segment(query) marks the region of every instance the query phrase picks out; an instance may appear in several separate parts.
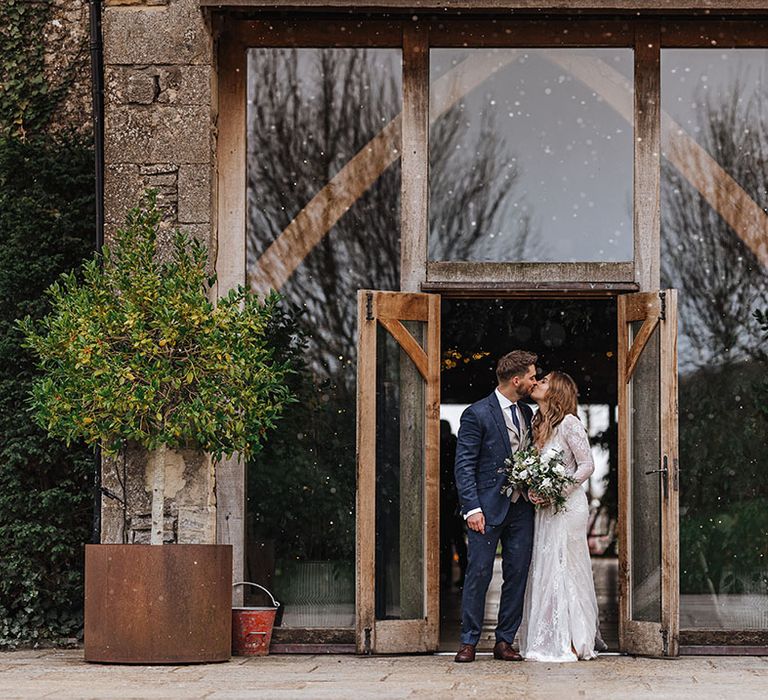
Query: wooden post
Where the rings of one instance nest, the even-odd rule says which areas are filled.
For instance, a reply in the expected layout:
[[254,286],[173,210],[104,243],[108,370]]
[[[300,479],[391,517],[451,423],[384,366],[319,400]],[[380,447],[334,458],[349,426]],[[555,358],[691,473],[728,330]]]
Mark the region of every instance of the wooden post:
[[429,187],[428,183],[429,71],[428,26],[426,22],[410,22],[403,25],[403,77],[401,211],[401,291],[420,291],[420,284],[426,280]]
[[[217,175],[216,179],[217,223],[215,237],[217,251],[215,257],[218,282],[215,291],[217,296],[222,296],[232,289],[245,284],[246,268],[246,98],[247,52],[245,45],[226,32],[219,38]],[[244,581],[245,563],[246,484],[245,465],[235,454],[231,459],[223,460],[216,465],[216,543],[232,545],[233,581]],[[237,587],[233,592],[233,605],[243,605],[243,587]]]
[[660,284],[660,127],[660,30],[658,22],[650,21],[637,24],[635,32],[635,64],[634,135],[635,139],[634,162],[634,252],[635,281],[643,292],[658,289]]

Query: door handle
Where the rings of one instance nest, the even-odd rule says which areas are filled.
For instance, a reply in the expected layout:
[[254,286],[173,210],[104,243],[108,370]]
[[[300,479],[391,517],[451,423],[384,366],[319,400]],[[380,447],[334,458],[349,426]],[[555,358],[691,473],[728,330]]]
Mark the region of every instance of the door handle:
[[650,470],[645,472],[646,475],[657,474],[663,474],[662,483],[662,489],[664,498],[667,498],[668,492],[668,459],[666,455],[664,455],[662,461],[662,465],[660,469]]

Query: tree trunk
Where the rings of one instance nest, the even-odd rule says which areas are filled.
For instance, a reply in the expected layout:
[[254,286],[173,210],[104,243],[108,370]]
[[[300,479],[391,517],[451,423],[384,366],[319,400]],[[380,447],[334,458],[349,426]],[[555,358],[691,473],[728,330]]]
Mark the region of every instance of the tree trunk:
[[166,446],[163,444],[155,450],[149,453],[149,467],[151,476],[152,492],[151,521],[151,545],[163,545],[164,521],[164,502],[166,471],[165,464]]

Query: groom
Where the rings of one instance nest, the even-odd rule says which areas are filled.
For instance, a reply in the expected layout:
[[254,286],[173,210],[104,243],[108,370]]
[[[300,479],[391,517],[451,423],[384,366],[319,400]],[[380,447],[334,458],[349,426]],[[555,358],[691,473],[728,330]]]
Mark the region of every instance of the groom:
[[536,385],[535,372],[536,354],[516,349],[502,357],[498,362],[496,371],[498,386],[489,396],[469,406],[462,414],[456,451],[455,476],[462,513],[468,525],[468,561],[462,599],[462,619],[461,646],[455,657],[455,662],[470,662],[475,660],[475,649],[481,634],[487,590],[492,577],[497,544],[501,541],[503,582],[495,637],[494,658],[513,662],[522,658],[511,646],[521,621],[524,597],[533,541],[534,509],[525,493],[515,492],[511,499],[500,493],[505,476],[499,470],[506,458],[530,445],[532,409],[522,402]]

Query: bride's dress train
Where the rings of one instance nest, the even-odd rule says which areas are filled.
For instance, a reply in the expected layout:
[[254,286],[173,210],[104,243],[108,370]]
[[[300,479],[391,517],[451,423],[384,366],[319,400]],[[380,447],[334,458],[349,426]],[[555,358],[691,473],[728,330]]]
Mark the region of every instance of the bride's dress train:
[[549,662],[564,662],[596,658],[595,641],[598,630],[598,609],[587,541],[588,507],[587,498],[581,484],[594,470],[588,439],[584,427],[576,416],[568,415],[558,426],[542,452],[551,448],[562,451],[567,469],[578,483],[570,487],[565,511],[556,514],[553,507],[536,509],[533,551],[526,591],[522,624],[520,628],[520,653],[526,659]]

